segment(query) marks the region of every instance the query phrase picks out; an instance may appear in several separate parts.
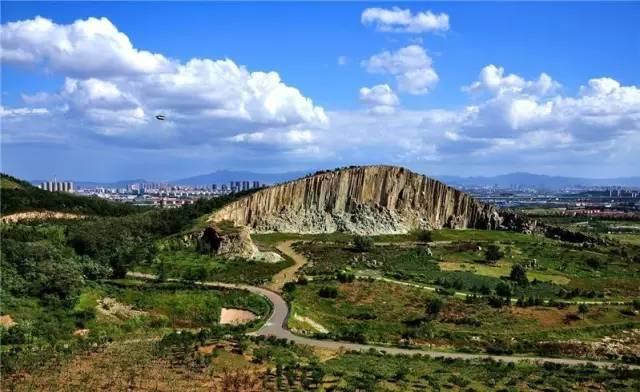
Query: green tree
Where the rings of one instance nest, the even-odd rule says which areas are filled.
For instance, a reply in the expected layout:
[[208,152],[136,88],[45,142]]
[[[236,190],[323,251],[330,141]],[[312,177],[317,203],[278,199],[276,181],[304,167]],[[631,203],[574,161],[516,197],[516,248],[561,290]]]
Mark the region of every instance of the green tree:
[[580,303],[578,307],[578,312],[584,320],[584,315],[586,315],[588,313],[589,309],[588,305],[585,303]]
[[485,251],[485,260],[491,263],[498,261],[499,259],[503,257],[503,254],[498,246],[494,244],[490,244]]
[[510,279],[518,284],[522,286],[524,286],[528,284],[528,280],[525,268],[522,265],[518,264],[514,264],[512,267],[510,274]]
[[431,242],[432,240],[432,232],[429,230],[419,230],[418,232],[417,230],[416,236],[417,240],[421,242]]
[[430,298],[426,300],[425,308],[427,316],[431,319],[435,319],[444,307],[444,303],[440,298],[436,297],[432,298]]
[[510,285],[504,282],[499,282],[495,289],[496,295],[501,296],[499,297],[510,298],[512,295],[512,289]]

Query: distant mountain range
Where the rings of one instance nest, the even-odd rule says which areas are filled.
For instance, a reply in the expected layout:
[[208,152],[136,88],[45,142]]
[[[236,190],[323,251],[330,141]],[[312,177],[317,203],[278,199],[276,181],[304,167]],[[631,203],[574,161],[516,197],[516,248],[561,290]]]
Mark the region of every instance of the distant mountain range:
[[456,186],[498,186],[503,187],[520,186],[555,189],[573,186],[627,186],[640,187],[640,176],[613,178],[585,178],[575,177],[553,176],[534,174],[522,172],[516,172],[502,175],[482,177],[437,176],[438,179],[450,185]]
[[[522,172],[517,172],[508,174],[493,176],[462,177],[458,176],[432,176],[452,186],[493,186],[506,187],[521,186],[539,188],[555,189],[573,186],[623,186],[640,187],[640,176],[613,178],[587,178],[541,175]],[[86,187],[99,186],[118,188],[125,187],[130,184],[148,182],[166,182],[172,184],[201,186],[215,184],[227,184],[231,181],[259,181],[263,184],[275,184],[299,178],[316,171],[315,170],[287,172],[279,173],[260,173],[249,171],[219,170],[210,173],[168,181],[151,181],[143,179],[137,179],[108,182],[75,181],[76,186]],[[31,183],[39,184],[43,181],[38,180]]]
[[227,184],[231,181],[259,181],[264,184],[273,184],[291,180],[301,177],[309,173],[307,172],[295,172],[273,173],[260,173],[245,171],[219,170],[211,173],[170,181],[171,184],[188,185],[196,185]]

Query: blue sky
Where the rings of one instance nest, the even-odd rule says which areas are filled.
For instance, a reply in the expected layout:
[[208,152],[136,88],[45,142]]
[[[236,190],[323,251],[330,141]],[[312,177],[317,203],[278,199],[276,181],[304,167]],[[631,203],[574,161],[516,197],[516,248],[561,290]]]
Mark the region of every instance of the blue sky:
[[[273,171],[312,169],[352,164],[381,163],[404,165],[429,174],[486,175],[522,170],[540,173],[600,177],[638,174],[636,153],[640,153],[640,29],[640,6],[636,3],[272,3],[2,3],[2,170],[25,178],[63,178],[109,180],[136,177],[169,179],[227,168]],[[153,116],[162,111],[170,119],[161,125]],[[276,72],[278,80],[265,81],[261,73]],[[47,33],[33,35],[35,25]],[[79,50],[60,49],[63,43]]]

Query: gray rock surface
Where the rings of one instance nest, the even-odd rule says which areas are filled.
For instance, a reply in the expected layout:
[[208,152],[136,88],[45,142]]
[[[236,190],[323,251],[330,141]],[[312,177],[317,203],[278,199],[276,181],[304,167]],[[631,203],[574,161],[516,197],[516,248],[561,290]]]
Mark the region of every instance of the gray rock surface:
[[208,220],[212,222],[230,221],[237,226],[246,226],[256,232],[276,232],[319,233],[340,231],[362,234],[393,234],[406,233],[414,229],[467,228],[495,229],[500,226],[501,219],[495,207],[477,201],[468,195],[441,182],[410,171],[404,168],[391,166],[361,166],[320,173],[265,189],[233,202],[215,213]]

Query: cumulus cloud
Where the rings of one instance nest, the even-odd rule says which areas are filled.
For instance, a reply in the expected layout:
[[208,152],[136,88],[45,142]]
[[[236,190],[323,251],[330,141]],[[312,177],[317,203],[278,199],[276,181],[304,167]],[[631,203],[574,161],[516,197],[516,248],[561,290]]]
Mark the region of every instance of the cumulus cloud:
[[414,14],[408,9],[401,9],[396,6],[390,9],[378,8],[368,8],[364,10],[361,16],[361,22],[366,25],[374,25],[378,31],[387,32],[416,33],[443,31],[449,30],[449,17],[446,13],[434,14],[430,10]]
[[128,37],[117,29],[107,18],[89,18],[85,20],[78,20],[68,25],[59,25],[48,19],[39,16],[33,19],[12,22],[2,25],[0,32],[0,40],[2,47],[2,61],[11,64],[34,66],[41,66],[64,75],[80,77],[103,77],[165,71],[170,71],[174,65],[172,61],[161,55],[134,48]]
[[[317,106],[297,89],[284,83],[277,72],[253,72],[229,59],[194,58],[184,63],[168,59],[164,56],[135,48],[127,36],[121,32],[106,18],[79,20],[67,25],[57,24],[48,19],[38,18],[3,24],[0,31],[3,63],[37,69],[41,68],[66,76],[65,83],[57,93],[40,93],[22,97],[26,105],[43,105],[52,112],[52,121],[69,130],[98,135],[108,141],[121,142],[125,141],[156,148],[164,145],[195,144],[215,144],[237,134],[271,134],[287,136],[270,138],[274,140],[297,140],[301,143],[310,142],[310,138],[298,135],[300,127],[313,130],[327,127],[328,119],[322,107]],[[157,113],[165,114],[168,120],[160,124],[154,118]],[[252,142],[252,138],[240,139],[234,142]]]
[[362,63],[369,73],[390,74],[396,78],[399,90],[411,94],[418,95],[425,94],[436,85],[439,80],[438,76],[432,65],[432,61],[422,46],[416,45],[410,45],[394,52],[384,51],[371,57]]
[[517,77],[525,82],[514,88],[497,89],[482,101],[457,109],[408,110],[396,106],[393,116],[372,116],[366,111],[329,113],[332,125],[328,135],[344,151],[338,155],[353,157],[368,162],[367,156],[375,156],[376,160],[418,166],[422,162],[430,168],[437,164],[450,169],[460,162],[476,165],[502,165],[507,161],[514,167],[527,167],[531,170],[556,165],[589,165],[596,161],[614,160],[617,155],[631,156],[630,149],[640,155],[640,144],[629,146],[629,141],[640,138],[640,88],[636,86],[625,86],[611,78],[599,78],[588,80],[575,97],[556,94],[533,95],[531,85],[525,79]]
[[545,73],[541,73],[537,80],[528,81],[521,77],[515,74],[505,75],[504,68],[491,64],[484,67],[479,74],[478,80],[462,89],[471,92],[478,92],[487,91],[494,94],[515,93],[525,93],[537,95],[544,95],[552,93],[560,88],[560,84]]
[[[252,71],[230,59],[196,58],[181,62],[135,47],[129,38],[106,19],[90,18],[62,26],[44,18],[2,24],[1,36],[3,64],[64,76],[64,83],[56,90],[22,95],[23,107],[0,106],[3,146],[42,143],[73,144],[84,138],[95,145],[145,149],[144,154],[164,155],[167,150],[179,157],[214,156],[223,161],[246,160],[257,166],[266,161],[300,163],[308,167],[333,166],[337,164],[386,162],[412,166],[436,167],[485,167],[509,162],[513,167],[547,167],[564,162],[570,167],[581,162],[602,162],[622,157],[628,161],[640,154],[640,89],[606,76],[587,80],[576,94],[566,94],[556,80],[544,72],[531,80],[496,65],[486,65],[465,89],[470,92],[468,104],[457,108],[406,109],[400,106],[396,91],[414,94],[425,94],[437,84],[438,76],[429,57],[420,45],[411,45],[397,50],[378,53],[361,64],[368,72],[392,76],[398,85],[380,84],[361,88],[358,95],[364,109],[326,112],[296,88],[285,83],[277,72]],[[155,121],[155,114],[165,114],[167,121]]]
[[369,107],[373,113],[382,114],[386,114],[393,113],[399,104],[399,99],[388,84],[381,84],[380,85],[376,85],[370,88],[364,87],[360,89],[359,94],[360,101]]

